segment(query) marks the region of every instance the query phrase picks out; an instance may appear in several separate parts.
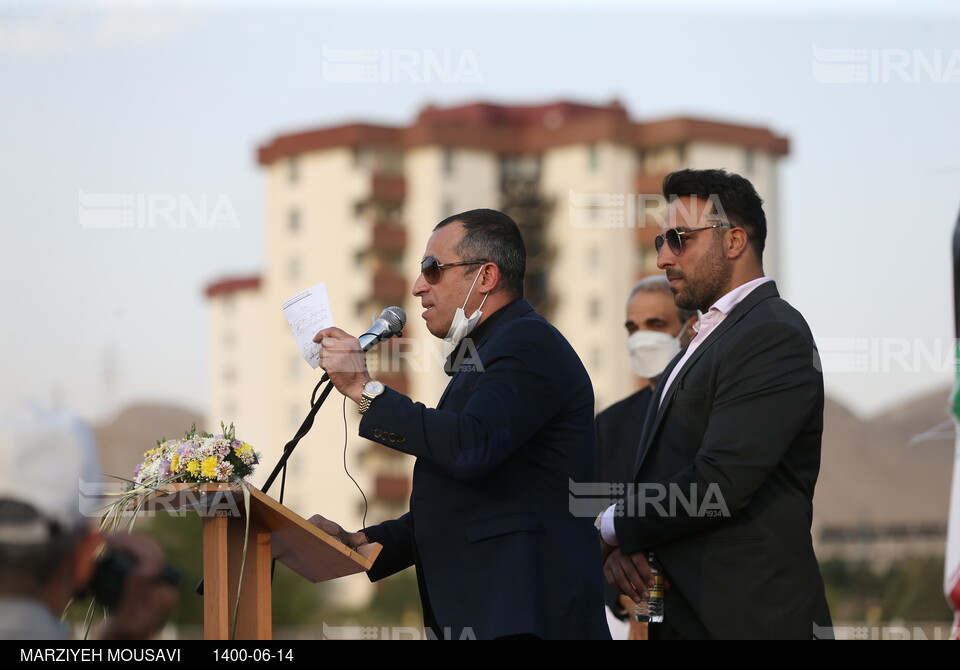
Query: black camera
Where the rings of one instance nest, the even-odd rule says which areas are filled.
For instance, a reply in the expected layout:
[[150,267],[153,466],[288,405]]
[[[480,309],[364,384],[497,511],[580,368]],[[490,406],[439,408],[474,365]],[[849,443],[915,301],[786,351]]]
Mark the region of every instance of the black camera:
[[[94,573],[86,591],[108,610],[114,609],[121,601],[127,577],[137,564],[137,558],[126,552],[105,552],[95,566]],[[155,578],[159,581],[164,581],[174,586],[178,584],[180,576],[178,571],[172,565],[167,565],[163,572]]]
[[97,563],[88,590],[101,605],[108,609],[114,609],[122,597],[124,584],[127,576],[136,566],[137,562],[136,558],[126,552],[106,552]]

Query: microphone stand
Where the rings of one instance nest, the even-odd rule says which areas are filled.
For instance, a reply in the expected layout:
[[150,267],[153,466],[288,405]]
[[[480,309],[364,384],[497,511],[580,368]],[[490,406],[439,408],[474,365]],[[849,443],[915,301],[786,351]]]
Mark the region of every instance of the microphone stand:
[[[300,440],[307,434],[312,427],[317,413],[327,398],[334,386],[327,373],[324,373],[314,390],[311,397],[311,409],[293,438],[285,445],[283,453],[280,459],[260,490],[265,494],[278,476],[282,473],[279,501],[282,504],[285,481],[286,464]],[[387,339],[395,335],[400,336],[400,332],[389,332],[378,336],[370,346],[377,342]],[[195,590],[197,594],[202,596],[204,591],[204,581],[202,577]],[[325,381],[326,385],[318,400],[316,396],[317,391]],[[276,559],[274,559],[271,568],[271,579],[275,568]]]
[[[329,375],[325,373],[314,389],[311,399],[311,409],[293,438],[285,445],[283,454],[272,472],[260,490],[265,494],[277,477],[285,468],[287,461],[300,440],[309,432],[313,425],[316,414],[333,388],[333,382],[329,380]],[[376,339],[372,340],[363,351],[364,353],[378,343],[394,336],[403,336],[401,331],[388,331],[381,333],[368,331],[360,336],[360,339],[367,335],[375,335]],[[324,382],[328,382],[319,399],[315,399],[317,391]],[[278,501],[283,502],[283,480],[281,480],[281,494]]]
[[[325,372],[320,381],[314,389],[311,400],[311,409],[293,438],[285,445],[283,453],[277,464],[261,489],[265,494],[277,477],[285,467],[288,460],[299,442],[311,429],[318,411],[333,388],[333,383]],[[315,400],[317,391],[324,382],[328,382],[319,399]],[[280,500],[282,503],[282,488]]]

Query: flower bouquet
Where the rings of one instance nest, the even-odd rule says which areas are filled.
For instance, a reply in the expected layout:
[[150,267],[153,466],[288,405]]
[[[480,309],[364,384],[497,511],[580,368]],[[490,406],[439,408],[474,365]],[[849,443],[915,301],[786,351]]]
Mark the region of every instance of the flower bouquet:
[[[237,484],[242,491],[245,508],[249,509],[249,492],[244,481],[253,471],[261,458],[251,445],[236,438],[234,424],[227,426],[221,423],[222,433],[216,435],[198,431],[195,425],[180,439],[170,440],[163,438],[157,441],[157,446],[144,453],[143,460],[135,469],[133,479],[116,477],[127,484],[126,490],[106,494],[112,501],[104,507],[105,512],[100,524],[101,530],[108,533],[131,532],[140,513],[152,498],[194,489],[202,489],[224,483]],[[96,603],[91,600],[83,623],[84,639],[90,629]],[[242,565],[246,558],[249,524],[244,539]],[[238,614],[234,612],[234,631]],[[240,594],[238,584],[237,603]]]
[[161,438],[156,447],[145,452],[141,463],[136,466],[132,480],[121,478],[128,483],[127,490],[113,495],[114,500],[108,507],[100,527],[106,532],[115,532],[121,529],[121,518],[131,513],[126,529],[131,531],[138,515],[151,497],[170,492],[165,488],[193,488],[204,484],[223,483],[243,483],[245,478],[251,475],[259,461],[259,455],[251,445],[236,438],[234,424],[227,426],[221,423],[222,434],[214,434],[198,431],[195,425],[180,439],[168,440]]
[[259,456],[249,444],[236,439],[234,425],[225,426],[221,422],[222,434],[214,435],[203,432],[198,433],[195,424],[181,440],[158,440],[157,447],[145,452],[143,462],[135,469],[133,483],[137,487],[150,487],[170,483],[181,483],[226,482],[244,479],[252,473],[255,465],[259,462]]

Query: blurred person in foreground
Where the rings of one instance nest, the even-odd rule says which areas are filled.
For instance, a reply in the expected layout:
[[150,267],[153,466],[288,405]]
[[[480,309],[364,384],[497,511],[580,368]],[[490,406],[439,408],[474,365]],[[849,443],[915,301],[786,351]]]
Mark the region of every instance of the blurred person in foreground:
[[167,566],[157,544],[145,536],[122,534],[104,536],[94,529],[81,510],[81,484],[97,482],[97,463],[92,435],[78,422],[36,411],[0,418],[0,640],[60,640],[70,637],[61,617],[71,599],[87,588],[94,573],[99,547],[106,542],[107,551],[126,553],[137,562],[123,580],[121,599],[97,633],[99,639],[131,640],[148,638],[161,627],[178,598],[174,586],[159,578]]
[[360,436],[416,457],[409,513],[352,534],[318,515],[310,520],[351,546],[378,541],[384,548],[368,575],[374,582],[415,564],[426,628],[438,638],[610,638],[604,619],[597,533],[590,518],[570,514],[569,481],[588,481],[594,461],[593,392],[587,372],[567,340],[522,298],[527,251],[515,221],[501,212],[481,208],[453,216],[437,224],[427,244],[413,292],[425,308],[422,316],[430,333],[454,346],[445,366],[451,380],[434,410],[370,379],[357,339],[336,328],[322,330],[314,339],[321,344],[321,363],[340,392],[360,405]]
[[650,624],[651,639],[731,638],[799,638],[829,635],[832,626],[810,531],[814,490],[819,473],[824,399],[822,370],[812,334],[803,317],[780,297],[772,278],[764,276],[762,257],[767,225],[760,198],[747,179],[721,170],[683,170],[666,176],[663,191],[668,201],[662,233],[657,237],[658,267],[664,270],[679,307],[703,312],[695,339],[664,371],[651,402],[640,443],[634,495],[627,498],[621,514],[612,506],[599,519],[607,580],[638,603],[652,580],[644,554],[655,551],[670,585],[664,600],[664,622]]
[[[697,311],[677,307],[668,280],[662,274],[641,279],[632,289],[626,305],[627,346],[633,372],[644,385],[638,391],[610,406],[596,417],[597,448],[594,482],[622,484],[632,481],[644,420],[660,375],[672,359],[688,344],[695,334],[694,325],[698,319]],[[633,601],[608,584],[605,589],[608,622],[614,638],[646,639],[646,625],[632,621]]]

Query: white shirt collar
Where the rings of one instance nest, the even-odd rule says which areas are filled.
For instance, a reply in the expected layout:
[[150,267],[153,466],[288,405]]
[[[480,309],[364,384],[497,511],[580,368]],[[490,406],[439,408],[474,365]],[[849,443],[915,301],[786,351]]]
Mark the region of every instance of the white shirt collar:
[[709,311],[717,310],[725,315],[729,314],[747,295],[762,284],[773,281],[772,277],[764,276],[745,283],[735,288],[720,298],[711,306]]

